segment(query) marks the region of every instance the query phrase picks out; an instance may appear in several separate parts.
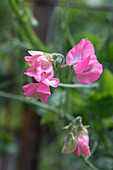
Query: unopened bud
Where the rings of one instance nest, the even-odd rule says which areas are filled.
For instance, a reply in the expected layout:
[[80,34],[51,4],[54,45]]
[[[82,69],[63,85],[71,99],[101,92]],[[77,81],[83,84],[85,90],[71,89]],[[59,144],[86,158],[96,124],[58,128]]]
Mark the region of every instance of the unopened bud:
[[64,153],[71,153],[75,151],[77,146],[77,142],[73,134],[74,133],[69,133],[68,136],[67,135],[64,139],[64,143],[62,151]]

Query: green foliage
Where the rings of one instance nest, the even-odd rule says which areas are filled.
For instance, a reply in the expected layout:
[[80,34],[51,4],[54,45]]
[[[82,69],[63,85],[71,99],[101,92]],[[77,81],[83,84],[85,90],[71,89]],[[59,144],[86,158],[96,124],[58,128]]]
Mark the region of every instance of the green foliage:
[[[23,102],[30,106],[41,117],[40,122],[42,130],[40,141],[41,145],[39,160],[40,170],[48,170],[52,169],[55,170],[59,169],[66,170],[80,169],[81,170],[88,169],[83,163],[79,157],[71,154],[66,155],[61,153],[63,142],[64,132],[62,128],[76,117],[79,115],[83,117],[83,121],[84,125],[90,125],[89,131],[90,141],[90,147],[94,153],[91,158],[91,161],[99,168],[112,170],[112,160],[113,156],[112,152],[113,130],[113,38],[113,32],[112,11],[108,10],[99,10],[101,9],[94,10],[90,9],[91,2],[93,3],[92,7],[97,4],[102,5],[113,5],[113,1],[103,1],[73,0],[68,2],[78,3],[81,4],[85,3],[84,8],[72,7],[66,7],[66,0],[58,0],[63,5],[59,5],[55,8],[49,23],[48,33],[46,43],[47,43],[47,47],[42,43],[33,31],[32,27],[38,29],[37,26],[40,26],[40,22],[35,19],[33,15],[31,5],[29,1],[19,0],[1,0],[0,3],[0,76],[0,90],[5,91],[12,94],[12,97],[6,93],[4,97],[9,97],[14,100],[7,99],[0,97],[0,157],[3,158],[9,153],[16,157],[20,149],[20,145],[15,140],[15,133],[20,132],[23,125],[23,119],[25,111],[25,106]],[[22,85],[29,83],[33,80],[23,74],[25,70],[29,67],[24,61],[24,56],[28,55],[26,50],[31,49],[49,52],[57,52],[61,53],[65,56],[70,49],[82,39],[87,37],[94,45],[98,60],[103,64],[104,71],[98,82],[100,87],[90,87],[86,88],[81,87],[69,88],[60,86],[56,89],[51,88],[51,92],[52,94],[48,101],[47,106],[37,101],[37,99],[27,99],[23,97]],[[78,83],[74,73],[71,69],[67,67],[61,69],[58,74],[61,83],[74,84]],[[51,43],[51,34],[53,26],[55,27],[54,42]],[[10,4],[15,1],[16,8]],[[19,94],[15,98],[14,94]],[[59,64],[58,59],[56,64]],[[96,142],[98,145],[94,146]],[[104,167],[104,160],[106,165]]]

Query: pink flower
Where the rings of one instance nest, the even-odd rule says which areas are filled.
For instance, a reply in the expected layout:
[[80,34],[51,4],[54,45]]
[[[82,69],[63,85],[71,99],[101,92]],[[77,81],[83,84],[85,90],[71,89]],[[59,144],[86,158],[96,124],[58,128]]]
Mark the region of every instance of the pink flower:
[[24,94],[25,95],[28,97],[30,97],[35,98],[40,97],[40,100],[44,103],[46,103],[48,99],[48,98],[51,94],[49,87],[41,82],[39,83],[34,83],[28,84],[23,86],[23,90],[25,91]]
[[52,61],[50,55],[46,53],[39,51],[28,51],[28,53],[32,56],[26,56],[25,59],[31,67],[32,66],[33,66],[36,61],[36,60],[41,61],[41,67],[42,69],[49,64],[52,65]]
[[42,81],[42,83],[43,83],[49,86],[49,85],[55,87],[57,87],[59,84],[59,79],[57,78],[53,78],[54,74],[52,63],[50,59],[49,55],[46,54],[46,56],[43,52],[37,51],[29,51],[29,52],[32,56],[25,57],[25,59],[31,67],[32,68],[27,69],[25,73],[23,73],[31,77],[34,77],[35,80],[39,82]]
[[77,147],[75,151],[74,150],[73,154],[80,156],[83,154],[88,155],[86,156],[90,156],[89,142],[89,138],[88,134],[83,133],[85,132],[80,132],[76,138],[77,142]]
[[26,70],[27,71],[23,74],[25,74],[31,77],[34,77],[35,80],[39,82],[40,82],[43,76],[47,76],[46,77],[48,76],[49,79],[53,79],[52,78],[54,74],[53,67],[50,65],[45,66],[42,70],[41,65],[41,61],[37,60],[36,60],[32,67]]
[[69,66],[73,65],[74,70],[77,76],[77,81],[78,79],[79,83],[86,85],[86,84],[90,84],[98,79],[103,71],[102,65],[98,62],[96,57],[94,53],[95,53],[95,51],[92,43],[86,39],[82,39],[78,44],[69,51],[66,57],[66,62]]
[[31,77],[35,77],[33,78],[39,83],[34,83],[28,84],[22,87],[25,91],[24,95],[25,95],[29,97],[34,97],[32,98],[40,97],[40,100],[44,103],[46,103],[48,99],[48,98],[51,94],[49,87],[49,86],[56,87],[59,85],[59,79],[57,78],[53,78],[54,74],[53,65],[52,67],[52,62],[50,54],[45,53],[38,51],[29,51],[29,53],[33,56],[26,56],[25,59],[31,67],[25,71],[27,72],[23,73]]

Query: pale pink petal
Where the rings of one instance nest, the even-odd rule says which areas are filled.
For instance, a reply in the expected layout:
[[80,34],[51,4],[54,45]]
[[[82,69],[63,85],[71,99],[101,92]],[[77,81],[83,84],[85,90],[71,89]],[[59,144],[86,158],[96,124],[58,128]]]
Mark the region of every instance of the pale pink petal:
[[66,61],[67,65],[69,65],[70,66],[78,61],[80,61],[82,59],[78,56],[76,56],[75,51],[76,46],[74,47],[67,53],[66,57]]
[[45,77],[43,78],[46,78],[50,80],[53,78],[54,74],[53,66],[50,64],[49,64],[45,67],[44,67],[43,71],[45,74],[41,75]]
[[60,80],[57,78],[53,78],[49,83],[49,85],[56,88],[57,87],[58,87]]
[[49,79],[44,77],[43,75],[41,78],[41,81],[48,86],[57,87],[59,84],[60,80],[57,78],[52,78],[50,81]]
[[39,51],[29,51],[27,52],[31,55],[39,55],[37,56],[43,55],[43,52]]
[[91,66],[82,73],[78,74],[77,73],[77,78],[78,82],[85,85],[90,84],[97,80],[100,76],[103,71],[102,64],[101,65],[98,61],[92,65],[89,65]]
[[87,57],[94,54],[95,51],[94,50],[93,44],[89,41],[86,39],[82,39],[78,44],[69,51],[66,57],[66,63],[70,66],[73,64],[78,62],[79,61],[83,60]]
[[74,69],[76,74],[81,73],[86,69],[90,60],[90,56],[86,58],[85,59],[78,62],[76,62],[78,63],[74,65]]
[[25,56],[24,58],[28,63],[31,67],[32,64],[32,57],[30,56]]
[[22,87],[25,92],[24,91],[24,95],[26,95],[28,97],[33,97],[34,98],[39,97],[39,94],[37,92],[38,83],[33,83],[25,85]]
[[34,62],[40,61],[39,57],[35,55],[36,56],[26,56],[25,59],[27,61],[30,66],[32,66],[36,63]]

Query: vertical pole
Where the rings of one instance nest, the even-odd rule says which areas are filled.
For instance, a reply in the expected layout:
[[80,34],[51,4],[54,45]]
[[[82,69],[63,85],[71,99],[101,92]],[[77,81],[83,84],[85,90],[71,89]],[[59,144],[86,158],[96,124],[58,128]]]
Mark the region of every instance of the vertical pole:
[[[46,43],[46,40],[48,28],[50,18],[55,7],[57,0],[34,0],[34,16],[38,19],[39,23],[39,25],[35,30],[38,36],[42,41],[44,43]],[[52,35],[51,39],[53,39],[54,36],[51,32],[51,37]]]

